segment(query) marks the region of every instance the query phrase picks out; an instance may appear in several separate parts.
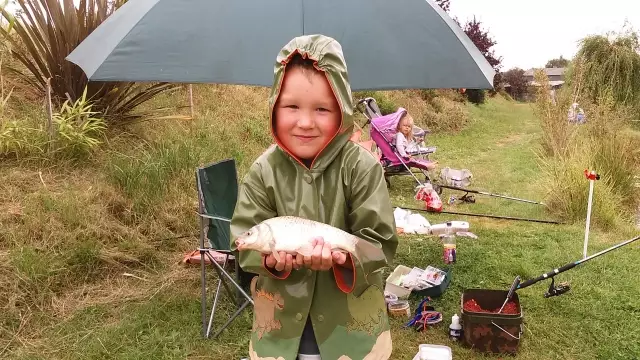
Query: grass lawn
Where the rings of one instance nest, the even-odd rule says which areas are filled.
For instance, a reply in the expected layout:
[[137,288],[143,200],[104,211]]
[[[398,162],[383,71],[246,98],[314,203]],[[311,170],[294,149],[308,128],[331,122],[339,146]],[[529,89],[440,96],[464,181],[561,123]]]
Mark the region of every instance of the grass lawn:
[[[180,240],[156,240],[140,245],[136,234],[141,233],[150,238],[157,235],[144,224],[125,217],[118,226],[100,222],[110,214],[84,208],[80,205],[109,197],[109,209],[119,206],[118,197],[106,190],[92,193],[107,176],[82,169],[73,174],[74,184],[32,193],[30,189],[41,185],[37,170],[2,167],[0,171],[0,180],[23,178],[23,183],[5,188],[6,193],[22,194],[33,209],[66,209],[59,215],[62,219],[12,220],[11,226],[26,237],[0,232],[0,286],[4,287],[3,278],[16,278],[2,290],[4,298],[23,311],[0,315],[0,358],[7,359],[237,359],[247,356],[251,312],[245,312],[217,340],[204,340],[200,335],[200,266],[184,267],[177,264],[183,254],[197,246],[194,237]],[[544,299],[549,281],[518,291],[524,314],[524,331],[517,359],[640,359],[640,283],[634,275],[640,272],[640,242],[615,251],[558,276],[560,281],[569,281],[573,289],[561,297]],[[517,274],[528,279],[579,258],[582,253],[584,224],[555,225],[440,214],[424,214],[432,224],[455,220],[467,220],[478,239],[457,238],[458,260],[453,269],[451,285],[441,298],[434,299],[431,304],[445,316],[442,323],[423,332],[403,328],[403,319],[393,319],[394,359],[412,359],[420,343],[452,346],[455,359],[479,359],[485,356],[450,341],[446,335],[452,314],[460,312],[460,296],[465,288],[507,289]],[[473,119],[472,124],[460,133],[432,135],[427,142],[439,148],[433,158],[439,161],[441,167],[467,168],[475,175],[470,188],[541,201],[545,195],[540,183],[536,154],[540,133],[540,127],[529,106],[500,100],[492,100],[482,107],[469,106]],[[392,269],[400,263],[410,267],[442,266],[442,246],[438,238],[403,234]],[[447,210],[523,217],[548,218],[543,207],[476,194],[476,204],[444,205]],[[413,198],[415,182],[409,177],[396,177],[391,180],[391,195],[394,206],[421,207]],[[593,253],[635,236],[631,228],[605,233],[592,229],[588,252]],[[58,220],[65,223],[78,241],[72,249],[47,244],[58,244],[46,233]],[[178,230],[195,229],[196,218],[190,210],[172,213],[170,207],[162,215],[164,223],[175,223]],[[119,233],[118,252],[103,244],[98,245],[91,239],[105,233]],[[190,203],[195,192],[169,190],[171,201]],[[99,271],[115,260],[128,266],[110,268],[109,274]],[[193,187],[193,176],[189,169],[182,187]],[[229,302],[225,301],[219,306],[227,313],[233,310]],[[463,194],[444,189],[443,202],[452,194]],[[185,151],[185,158],[202,156]],[[85,190],[78,194],[72,193],[73,186]],[[216,322],[217,327],[225,321],[221,314]],[[7,205],[20,199],[6,197]],[[81,223],[86,219],[92,219],[92,226]],[[210,291],[214,290],[214,279],[210,277]],[[56,195],[68,194],[63,202]],[[44,184],[52,179],[45,174]],[[254,153],[244,154],[252,160]],[[413,299],[413,308],[420,299]]]

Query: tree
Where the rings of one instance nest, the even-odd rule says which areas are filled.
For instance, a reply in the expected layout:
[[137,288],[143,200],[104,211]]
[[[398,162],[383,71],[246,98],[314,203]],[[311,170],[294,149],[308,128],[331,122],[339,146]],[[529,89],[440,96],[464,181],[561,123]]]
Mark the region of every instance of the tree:
[[614,34],[610,37],[599,35],[590,36],[582,40],[580,48],[566,75],[567,83],[573,89],[575,96],[584,97],[595,103],[600,97],[610,95],[612,96],[617,105],[625,105],[633,108],[640,115],[640,36],[632,30],[624,33]]
[[450,0],[436,0],[436,3],[446,12],[448,12],[450,8]]
[[517,100],[522,100],[527,92],[528,88],[528,82],[525,76],[525,71],[519,68],[511,69],[503,74],[503,80],[511,86],[509,92],[512,97]]
[[[466,23],[463,30],[493,68],[499,75],[502,59],[502,57],[497,57],[491,48],[498,43],[492,39],[487,31],[483,30],[479,21],[478,22],[475,17]],[[470,89],[467,93],[468,99],[475,104],[479,104],[483,103],[485,98],[483,90],[478,90]],[[494,78],[494,89],[498,88],[501,76],[496,75]]]
[[569,64],[569,60],[564,58],[561,56],[558,58],[549,60],[545,66],[547,68],[563,68],[568,66]]
[[479,21],[478,22],[474,16],[474,19],[467,22],[465,25],[463,30],[476,46],[494,69],[498,72],[502,61],[502,57],[496,57],[494,52],[491,48],[498,43],[489,36],[488,31],[483,30]]

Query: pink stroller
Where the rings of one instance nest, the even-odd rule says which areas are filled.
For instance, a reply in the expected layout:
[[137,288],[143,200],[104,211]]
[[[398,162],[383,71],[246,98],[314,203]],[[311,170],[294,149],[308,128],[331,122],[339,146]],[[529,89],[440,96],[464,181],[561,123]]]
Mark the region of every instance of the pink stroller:
[[[421,148],[421,151],[411,153],[412,159],[402,157],[398,152],[395,146],[394,138],[397,131],[398,123],[402,115],[406,113],[406,109],[400,107],[396,112],[386,115],[382,115],[374,99],[370,97],[358,101],[357,109],[363,113],[368,120],[364,125],[371,124],[370,133],[371,138],[375,143],[380,153],[380,160],[385,172],[385,179],[388,187],[390,187],[389,177],[399,175],[409,175],[413,177],[420,186],[424,184],[416,177],[416,173],[424,175],[424,183],[431,183],[428,171],[435,167],[435,163],[428,159],[428,155],[436,151],[436,147]],[[415,137],[422,141],[427,132],[424,130],[414,126],[413,132]],[[364,105],[364,109],[361,109],[361,105]],[[411,169],[418,170],[415,172]]]

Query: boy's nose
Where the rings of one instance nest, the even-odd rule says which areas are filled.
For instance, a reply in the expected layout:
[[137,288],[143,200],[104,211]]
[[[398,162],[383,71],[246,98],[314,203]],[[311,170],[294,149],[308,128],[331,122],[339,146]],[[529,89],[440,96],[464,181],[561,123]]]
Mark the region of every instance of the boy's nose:
[[312,116],[308,114],[301,114],[299,118],[297,123],[298,127],[302,128],[309,129],[314,127],[315,123]]

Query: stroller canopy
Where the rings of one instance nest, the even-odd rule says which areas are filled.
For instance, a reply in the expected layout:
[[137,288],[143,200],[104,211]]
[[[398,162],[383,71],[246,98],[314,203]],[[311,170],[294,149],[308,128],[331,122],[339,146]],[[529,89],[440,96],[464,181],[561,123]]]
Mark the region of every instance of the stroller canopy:
[[403,115],[407,114],[407,110],[401,107],[396,111],[396,112],[379,117],[371,119],[372,125],[375,125],[371,128],[371,132],[376,131],[376,130],[388,140],[386,141],[391,141],[397,132],[398,124]]

